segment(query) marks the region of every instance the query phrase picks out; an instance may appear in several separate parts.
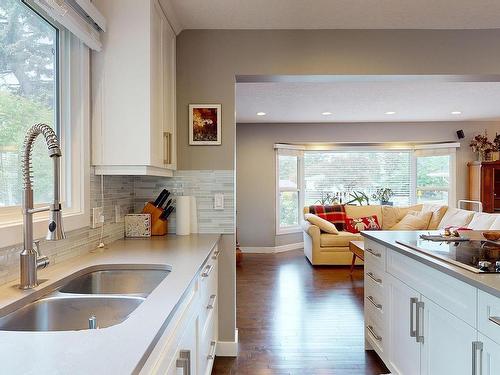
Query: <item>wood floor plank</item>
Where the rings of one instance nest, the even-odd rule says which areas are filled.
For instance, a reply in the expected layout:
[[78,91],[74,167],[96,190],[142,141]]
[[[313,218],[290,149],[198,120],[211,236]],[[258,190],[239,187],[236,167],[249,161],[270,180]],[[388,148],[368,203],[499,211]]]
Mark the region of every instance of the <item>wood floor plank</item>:
[[234,374],[243,375],[377,375],[387,373],[386,367],[374,352],[364,350],[363,297],[363,270],[357,267],[351,275],[348,267],[325,266],[312,267],[305,258],[301,250],[277,254],[245,254],[242,263],[237,269],[237,326],[239,330],[239,356],[235,358],[217,357],[211,374],[218,375]]

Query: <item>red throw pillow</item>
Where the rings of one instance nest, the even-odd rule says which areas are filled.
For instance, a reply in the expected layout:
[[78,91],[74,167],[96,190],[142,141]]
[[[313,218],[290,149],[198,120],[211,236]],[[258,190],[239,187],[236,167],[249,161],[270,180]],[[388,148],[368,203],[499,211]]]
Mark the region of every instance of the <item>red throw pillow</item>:
[[346,218],[346,231],[353,233],[358,233],[362,231],[375,230],[381,230],[381,227],[379,223],[376,214],[371,216],[358,218]]

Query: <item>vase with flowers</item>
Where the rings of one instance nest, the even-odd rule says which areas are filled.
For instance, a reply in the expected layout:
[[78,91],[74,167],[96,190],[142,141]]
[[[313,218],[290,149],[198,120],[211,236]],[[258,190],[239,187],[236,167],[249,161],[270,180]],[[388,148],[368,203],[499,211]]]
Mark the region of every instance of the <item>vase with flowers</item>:
[[[477,153],[478,161],[487,161],[491,160],[491,153],[495,151],[495,147],[494,143],[488,140],[487,130],[485,130],[484,134],[479,134],[474,137],[470,142],[470,146],[473,152]],[[498,141],[500,145],[500,137]]]

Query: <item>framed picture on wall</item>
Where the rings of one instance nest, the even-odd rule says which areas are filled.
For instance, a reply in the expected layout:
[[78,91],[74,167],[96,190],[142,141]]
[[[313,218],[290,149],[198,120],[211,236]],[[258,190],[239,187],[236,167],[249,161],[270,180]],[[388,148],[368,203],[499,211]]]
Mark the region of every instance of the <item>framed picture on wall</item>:
[[221,104],[191,104],[189,107],[189,145],[221,145]]

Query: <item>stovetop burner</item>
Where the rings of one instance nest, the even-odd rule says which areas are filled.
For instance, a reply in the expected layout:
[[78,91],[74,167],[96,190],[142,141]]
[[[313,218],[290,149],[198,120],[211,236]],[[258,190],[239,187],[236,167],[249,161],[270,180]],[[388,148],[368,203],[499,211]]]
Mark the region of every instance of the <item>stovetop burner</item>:
[[446,261],[463,268],[476,273],[500,273],[500,244],[492,241],[486,241],[474,240],[458,242],[437,242],[421,239],[410,241],[396,241],[399,243],[424,253]]

